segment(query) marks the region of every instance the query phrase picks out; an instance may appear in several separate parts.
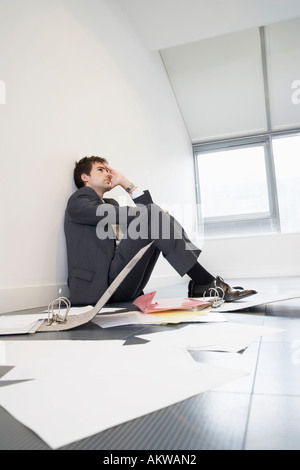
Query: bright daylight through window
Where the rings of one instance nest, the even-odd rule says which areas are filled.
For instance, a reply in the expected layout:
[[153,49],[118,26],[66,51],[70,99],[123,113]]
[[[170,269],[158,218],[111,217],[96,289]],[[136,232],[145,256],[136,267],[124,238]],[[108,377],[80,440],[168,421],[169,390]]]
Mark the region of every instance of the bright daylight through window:
[[258,234],[273,232],[287,233],[300,231],[300,133],[284,135],[262,136],[228,142],[194,145],[197,195],[200,209],[199,216],[204,222],[205,236],[214,238],[226,236]]
[[201,195],[201,201],[203,201],[203,216],[206,218],[223,217],[234,217],[238,215],[245,217],[246,215],[269,213],[269,208],[266,173],[264,154],[264,146],[259,147],[231,149],[224,151],[215,152],[198,156],[198,163],[199,179]]

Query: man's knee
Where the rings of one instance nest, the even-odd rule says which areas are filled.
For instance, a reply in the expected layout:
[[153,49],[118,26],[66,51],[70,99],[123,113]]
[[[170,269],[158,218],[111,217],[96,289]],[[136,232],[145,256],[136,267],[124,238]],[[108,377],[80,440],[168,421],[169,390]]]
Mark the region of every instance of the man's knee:
[[140,238],[144,239],[148,238],[153,240],[162,239],[170,239],[171,229],[172,224],[170,216],[157,204],[151,203],[144,205],[140,205],[130,208],[134,217],[128,227],[128,237],[132,239],[136,239]]
[[169,214],[164,211],[161,207],[156,204],[148,204],[148,217],[149,229],[150,235],[153,240],[158,239],[162,239],[169,240],[172,236],[172,230],[173,224],[172,219]]

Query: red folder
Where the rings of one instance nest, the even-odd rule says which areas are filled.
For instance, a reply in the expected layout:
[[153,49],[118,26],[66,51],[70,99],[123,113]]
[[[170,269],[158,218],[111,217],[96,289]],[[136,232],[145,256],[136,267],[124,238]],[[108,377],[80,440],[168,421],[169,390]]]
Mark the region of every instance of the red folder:
[[208,307],[212,305],[212,302],[209,302],[201,300],[188,298],[183,298],[161,299],[157,302],[153,302],[153,299],[156,293],[156,291],[150,293],[142,295],[136,299],[133,303],[136,306],[144,313],[157,313],[170,310],[194,310],[198,311]]

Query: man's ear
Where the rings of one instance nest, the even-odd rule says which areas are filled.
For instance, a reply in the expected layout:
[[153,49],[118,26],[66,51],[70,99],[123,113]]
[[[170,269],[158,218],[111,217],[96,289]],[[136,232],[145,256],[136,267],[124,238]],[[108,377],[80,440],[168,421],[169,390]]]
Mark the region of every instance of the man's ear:
[[89,182],[88,181],[88,175],[84,173],[81,175],[82,182],[83,181],[85,183]]

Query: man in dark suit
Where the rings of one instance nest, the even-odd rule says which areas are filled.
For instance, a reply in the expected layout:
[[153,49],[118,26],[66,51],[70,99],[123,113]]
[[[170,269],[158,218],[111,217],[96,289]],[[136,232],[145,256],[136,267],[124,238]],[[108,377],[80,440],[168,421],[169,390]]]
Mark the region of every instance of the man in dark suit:
[[[225,301],[233,301],[253,294],[256,292],[239,288],[235,291],[219,277],[214,277],[203,268],[197,261],[201,252],[189,239],[184,230],[176,220],[154,203],[148,190],[142,191],[133,184],[120,172],[108,166],[108,162],[103,157],[85,157],[75,164],[74,179],[78,189],[69,199],[65,215],[65,231],[67,246],[70,300],[73,305],[95,304],[120,272],[142,247],[152,244],[114,293],[110,301],[131,301],[141,295],[150,277],[158,258],[161,252],[181,277],[187,273],[191,279],[189,286],[189,297],[200,297],[212,287],[225,294]],[[104,198],[104,194],[116,186],[121,186],[133,199],[135,206],[122,207],[113,199]],[[120,227],[124,233],[123,238],[118,242],[113,227]]]

